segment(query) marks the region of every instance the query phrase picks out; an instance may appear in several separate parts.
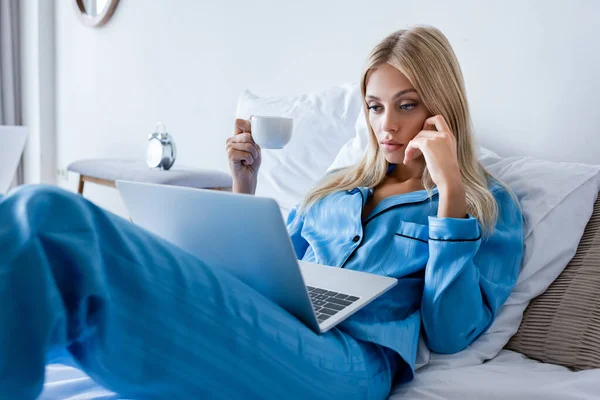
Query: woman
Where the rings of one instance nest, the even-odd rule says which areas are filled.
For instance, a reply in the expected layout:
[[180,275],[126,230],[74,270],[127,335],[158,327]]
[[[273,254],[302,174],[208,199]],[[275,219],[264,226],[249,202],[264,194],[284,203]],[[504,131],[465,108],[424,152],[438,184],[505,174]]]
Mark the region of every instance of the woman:
[[[44,364],[67,351],[76,364],[101,384],[129,398],[385,398],[394,383],[412,380],[418,340],[421,332],[431,350],[448,353],[462,350],[488,328],[516,282],[523,248],[522,215],[508,189],[491,177],[478,163],[473,149],[465,91],[457,60],[446,38],[435,28],[421,27],[394,33],[382,41],[372,53],[362,78],[362,92],[371,132],[371,142],[362,160],[355,166],[329,174],[289,216],[288,229],[299,259],[397,277],[400,284],[324,335],[315,334],[295,318],[229,274],[215,268],[75,196],[52,188],[24,188],[0,202],[0,291],[3,300],[0,315],[0,393],[7,398],[34,398],[42,388]],[[261,159],[260,149],[253,141],[249,121],[237,120],[235,134],[226,142],[236,193],[254,193]]]

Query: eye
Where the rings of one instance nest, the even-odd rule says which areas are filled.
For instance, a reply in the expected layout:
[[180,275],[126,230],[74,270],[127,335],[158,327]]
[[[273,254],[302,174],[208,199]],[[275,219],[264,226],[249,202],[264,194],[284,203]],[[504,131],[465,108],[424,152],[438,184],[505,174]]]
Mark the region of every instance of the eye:
[[368,110],[371,111],[377,112],[381,111],[382,107],[378,105],[372,105],[368,107]]
[[405,111],[409,111],[415,108],[418,105],[415,103],[411,103],[409,104],[404,104],[400,105],[400,108]]

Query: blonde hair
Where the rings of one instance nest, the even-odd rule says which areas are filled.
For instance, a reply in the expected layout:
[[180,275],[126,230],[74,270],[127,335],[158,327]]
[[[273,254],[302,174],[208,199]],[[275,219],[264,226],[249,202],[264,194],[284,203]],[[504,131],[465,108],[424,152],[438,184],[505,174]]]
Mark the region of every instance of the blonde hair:
[[[367,79],[369,72],[384,64],[389,64],[404,74],[418,92],[425,106],[432,115],[442,115],[445,119],[456,138],[458,161],[466,194],[467,212],[477,218],[481,225],[484,233],[488,234],[492,232],[497,220],[498,210],[497,204],[487,185],[489,179],[494,179],[477,160],[470,117],[462,73],[457,58],[447,38],[435,27],[419,26],[406,30],[400,30],[389,35],[374,48],[369,57],[362,76],[361,85],[364,113],[368,116],[368,107],[365,99]],[[381,183],[387,175],[388,163],[380,151],[372,126],[368,125],[371,138],[363,157],[356,165],[336,171],[326,176],[307,195],[300,207],[301,213],[318,201],[333,192],[352,189],[356,187],[374,187]],[[423,186],[432,197],[431,191],[435,186],[426,168],[422,177]]]

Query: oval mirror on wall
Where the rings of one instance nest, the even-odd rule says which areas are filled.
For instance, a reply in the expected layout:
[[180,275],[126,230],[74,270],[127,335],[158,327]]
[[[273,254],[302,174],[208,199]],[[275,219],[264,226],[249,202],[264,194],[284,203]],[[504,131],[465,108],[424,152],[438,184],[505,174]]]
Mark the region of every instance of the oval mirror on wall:
[[97,27],[104,25],[110,18],[114,12],[119,0],[72,0],[76,11],[83,23],[88,26]]

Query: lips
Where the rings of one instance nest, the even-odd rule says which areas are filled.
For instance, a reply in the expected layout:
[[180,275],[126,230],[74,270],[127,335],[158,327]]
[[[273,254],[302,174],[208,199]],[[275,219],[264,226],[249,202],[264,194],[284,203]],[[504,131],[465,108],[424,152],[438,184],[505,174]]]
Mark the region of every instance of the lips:
[[395,151],[403,147],[403,145],[399,143],[387,141],[384,141],[380,142],[382,148],[386,151],[390,152]]

